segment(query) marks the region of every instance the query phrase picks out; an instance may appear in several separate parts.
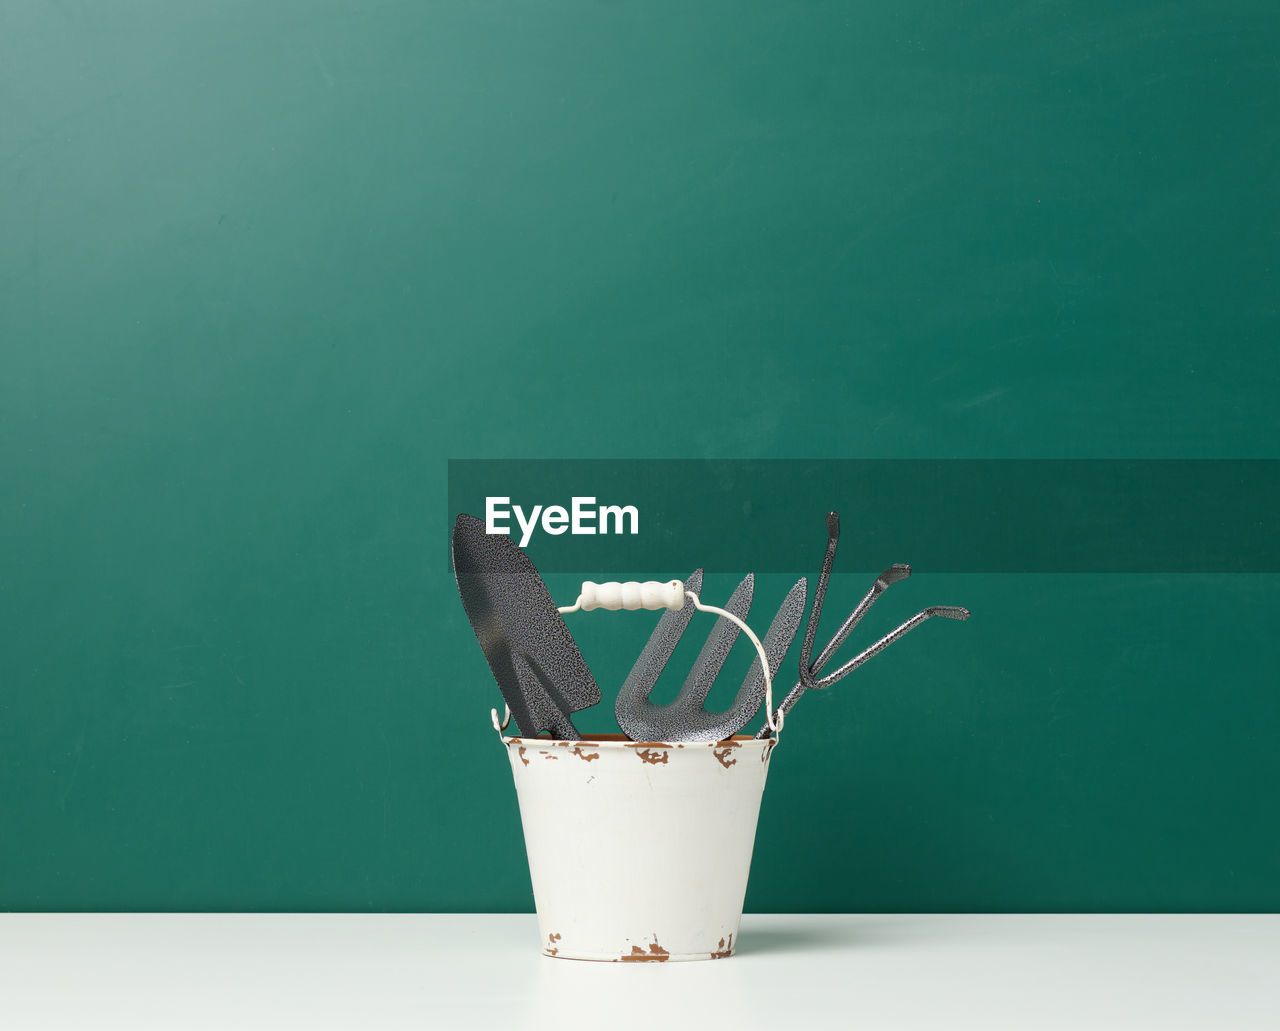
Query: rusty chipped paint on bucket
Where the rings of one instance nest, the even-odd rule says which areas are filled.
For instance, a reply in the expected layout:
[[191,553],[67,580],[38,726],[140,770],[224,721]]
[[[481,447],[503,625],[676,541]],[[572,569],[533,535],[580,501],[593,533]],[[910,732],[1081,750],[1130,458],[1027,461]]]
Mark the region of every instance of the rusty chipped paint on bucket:
[[504,736],[517,790],[544,954],[555,958],[623,962],[657,962],[724,958],[734,955],[762,795],[774,742],[739,736],[717,743],[632,742],[621,735],[598,735],[574,742]]

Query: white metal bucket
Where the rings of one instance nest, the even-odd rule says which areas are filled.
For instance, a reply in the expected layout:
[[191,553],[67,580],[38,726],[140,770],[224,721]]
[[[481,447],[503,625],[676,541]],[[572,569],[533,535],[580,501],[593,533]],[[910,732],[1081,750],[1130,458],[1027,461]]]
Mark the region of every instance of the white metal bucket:
[[733,954],[740,923],[760,805],[774,740],[755,740],[741,735],[719,743],[632,742],[621,735],[598,735],[576,742],[504,736],[517,790],[544,953],[550,957],[600,961],[647,962],[725,958]]

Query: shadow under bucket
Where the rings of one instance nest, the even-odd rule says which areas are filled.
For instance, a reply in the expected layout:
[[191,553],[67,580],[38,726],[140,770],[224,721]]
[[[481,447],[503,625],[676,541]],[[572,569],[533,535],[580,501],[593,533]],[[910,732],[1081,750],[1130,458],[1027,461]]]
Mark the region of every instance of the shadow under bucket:
[[634,742],[621,735],[595,735],[577,742],[504,736],[517,791],[544,954],[556,958],[621,962],[656,962],[732,957],[742,912],[760,805],[774,741],[739,736],[717,743]]

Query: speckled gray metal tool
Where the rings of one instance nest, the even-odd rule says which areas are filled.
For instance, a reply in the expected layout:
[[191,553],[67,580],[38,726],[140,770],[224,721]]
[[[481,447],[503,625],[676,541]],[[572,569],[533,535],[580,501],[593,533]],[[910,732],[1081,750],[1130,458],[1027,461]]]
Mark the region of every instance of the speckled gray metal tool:
[[530,558],[505,535],[487,535],[483,521],[464,514],[457,517],[452,536],[453,565],[459,592],[470,622],[504,698],[523,736],[533,736],[548,730],[555,739],[579,740],[581,736],[570,720],[570,714],[599,703],[602,695],[573,637]]
[[[731,706],[723,712],[708,712],[703,705],[739,634],[739,628],[721,616],[716,622],[674,703],[658,706],[649,700],[654,686],[673,653],[695,611],[691,604],[664,613],[619,693],[615,709],[620,728],[634,741],[701,742],[724,740],[741,730],[758,712],[766,692],[761,662],[757,656]],[[803,618],[808,584],[803,577],[788,593],[762,642],[769,660],[770,676],[775,676]],[[739,585],[724,608],[745,620],[750,608],[755,578],[750,573]],[[699,594],[702,586],[702,569],[697,569],[685,581],[686,590]]]
[[[934,606],[921,611],[826,676],[819,676],[822,670],[883,592],[892,584],[911,575],[910,565],[896,564],[883,572],[833,637],[821,651],[816,661],[810,659],[833,565],[840,531],[838,513],[832,512],[827,515],[828,541],[801,650],[799,680],[777,708],[784,718],[807,689],[826,689],[838,682],[871,658],[929,619],[935,617],[964,621],[971,616],[967,609],[955,606]],[[767,724],[756,734],[757,739],[770,736]]]

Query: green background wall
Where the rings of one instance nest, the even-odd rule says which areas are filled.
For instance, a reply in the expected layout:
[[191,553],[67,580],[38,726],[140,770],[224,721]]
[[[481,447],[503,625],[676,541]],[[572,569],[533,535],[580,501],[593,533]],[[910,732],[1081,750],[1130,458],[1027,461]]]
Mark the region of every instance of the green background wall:
[[[0,907],[17,909],[516,910],[532,906],[509,771],[486,719],[495,694],[443,561],[448,457],[1280,457],[1276,264],[1280,9],[1264,0],[1102,3],[372,2],[6,2],[0,14]],[[748,908],[756,910],[1240,910],[1280,908],[1275,576],[928,575],[922,569],[896,604],[962,600],[980,616],[885,654],[852,682],[798,706],[765,799]],[[607,691],[626,671],[647,627],[615,620],[582,623],[581,643]],[[848,610],[864,583],[837,577],[829,605]],[[683,417],[648,425],[635,411],[658,405]]]

